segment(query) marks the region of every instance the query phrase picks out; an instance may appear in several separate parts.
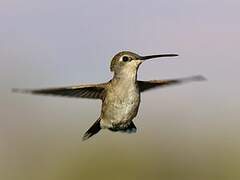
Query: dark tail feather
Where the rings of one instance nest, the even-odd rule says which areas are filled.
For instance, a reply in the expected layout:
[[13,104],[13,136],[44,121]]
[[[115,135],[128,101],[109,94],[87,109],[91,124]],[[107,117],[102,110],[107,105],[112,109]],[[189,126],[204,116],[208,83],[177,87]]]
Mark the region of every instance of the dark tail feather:
[[99,132],[101,129],[100,123],[100,119],[98,119],[87,131],[84,135],[82,139],[83,141],[88,139],[92,136]]
[[127,128],[122,130],[123,132],[130,133],[134,133],[138,130],[137,129],[134,123],[131,121],[131,122],[127,127]]
[[127,126],[123,128],[121,127],[108,128],[110,129],[108,130],[115,131],[113,132],[119,131],[125,133],[134,133],[138,130],[137,129],[134,123],[131,121]]

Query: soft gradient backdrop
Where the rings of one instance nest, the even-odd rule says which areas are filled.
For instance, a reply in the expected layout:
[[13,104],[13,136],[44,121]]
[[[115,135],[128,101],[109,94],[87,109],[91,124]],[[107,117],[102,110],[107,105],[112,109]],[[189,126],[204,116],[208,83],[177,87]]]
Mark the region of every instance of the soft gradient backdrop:
[[[0,180],[26,180],[107,179],[130,180],[136,179],[199,180],[240,180],[240,91],[239,74],[240,62],[239,58],[240,38],[240,0],[147,0],[117,0],[71,0],[67,1],[55,0],[0,0],[0,7],[0,111]],[[130,50],[143,55],[162,53],[180,53],[179,58],[167,58],[147,62],[140,67],[138,79],[151,79],[172,78],[203,74],[209,81],[161,89],[144,93],[138,117],[134,120],[139,132],[132,135],[114,133],[104,130],[88,141],[82,142],[81,137],[100,114],[100,101],[25,95],[12,93],[11,88],[39,88],[108,81],[112,76],[108,68],[112,56],[122,50]]]

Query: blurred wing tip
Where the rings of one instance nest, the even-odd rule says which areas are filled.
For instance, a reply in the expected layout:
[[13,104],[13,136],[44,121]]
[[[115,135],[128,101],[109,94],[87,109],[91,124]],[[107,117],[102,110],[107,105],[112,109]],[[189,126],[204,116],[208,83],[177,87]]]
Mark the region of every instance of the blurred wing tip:
[[33,91],[24,89],[13,88],[12,91],[14,93],[31,93]]
[[192,79],[192,80],[199,81],[206,81],[207,80],[204,76],[200,75],[195,75],[197,76],[193,76]]
[[200,75],[194,75],[196,76],[187,77],[182,79],[182,82],[186,82],[199,81],[206,81],[207,80],[204,76]]

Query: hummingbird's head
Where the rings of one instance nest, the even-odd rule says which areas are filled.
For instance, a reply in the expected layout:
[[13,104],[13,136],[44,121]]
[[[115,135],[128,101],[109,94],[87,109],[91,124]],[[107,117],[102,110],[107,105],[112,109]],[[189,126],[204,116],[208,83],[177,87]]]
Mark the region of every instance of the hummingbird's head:
[[165,54],[155,55],[145,56],[141,56],[135,53],[128,51],[124,51],[120,52],[114,56],[111,62],[110,70],[113,72],[119,72],[124,69],[124,70],[129,71],[133,70],[137,70],[140,64],[146,60],[161,57],[168,57],[179,56],[176,54]]
[[119,71],[124,68],[124,69],[129,68],[135,68],[135,69],[141,64],[140,57],[140,56],[132,52],[128,51],[124,51],[117,53],[113,58],[111,62],[110,70],[113,72],[115,72]]

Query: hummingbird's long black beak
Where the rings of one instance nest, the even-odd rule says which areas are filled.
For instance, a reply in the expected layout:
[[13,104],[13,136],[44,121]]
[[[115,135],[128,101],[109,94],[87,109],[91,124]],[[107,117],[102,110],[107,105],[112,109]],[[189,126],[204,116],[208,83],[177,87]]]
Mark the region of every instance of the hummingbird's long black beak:
[[161,55],[156,55],[142,56],[141,55],[140,60],[146,60],[155,58],[164,57],[174,57],[179,55],[177,54],[159,54]]

